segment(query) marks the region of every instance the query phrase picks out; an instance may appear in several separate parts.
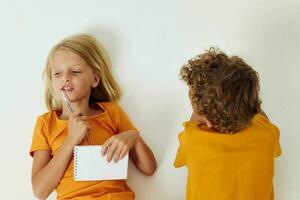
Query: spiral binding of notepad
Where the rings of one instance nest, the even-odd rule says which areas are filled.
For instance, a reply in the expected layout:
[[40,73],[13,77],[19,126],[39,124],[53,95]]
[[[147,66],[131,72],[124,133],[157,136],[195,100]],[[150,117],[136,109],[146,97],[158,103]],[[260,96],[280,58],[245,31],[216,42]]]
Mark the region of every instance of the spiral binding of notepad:
[[74,180],[77,180],[77,157],[78,159],[77,149],[75,145],[73,153],[74,163],[73,168],[74,166]]

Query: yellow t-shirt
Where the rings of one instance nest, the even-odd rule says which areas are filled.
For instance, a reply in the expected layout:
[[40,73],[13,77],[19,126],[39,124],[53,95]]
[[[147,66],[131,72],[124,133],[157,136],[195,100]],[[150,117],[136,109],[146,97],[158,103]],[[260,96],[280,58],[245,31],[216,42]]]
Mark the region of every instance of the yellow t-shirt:
[[174,164],[175,167],[186,166],[188,171],[188,177],[186,189],[186,200],[273,200],[274,198],[272,181],[274,173],[274,158],[282,153],[279,142],[279,132],[278,128],[262,115],[257,114],[253,119],[251,125],[247,128],[235,134],[222,134],[201,129],[196,122],[184,122],[185,130],[179,134],[180,144]]
[[[94,200],[134,200],[134,193],[127,185],[125,180],[99,181],[74,181],[73,176],[73,159],[72,159],[64,175],[56,188],[57,196],[59,200],[67,199]],[[89,133],[90,144],[95,145],[103,144],[108,138],[123,131],[132,130],[136,130],[123,110],[117,103],[107,102],[98,103],[98,105],[105,111],[100,114],[89,117],[89,121],[91,125]],[[41,150],[49,150],[53,156],[64,141],[67,135],[67,127],[68,121],[59,119],[56,112],[52,111],[39,116],[36,122],[30,151],[30,155],[33,156],[34,151]],[[82,144],[86,143],[85,139]]]

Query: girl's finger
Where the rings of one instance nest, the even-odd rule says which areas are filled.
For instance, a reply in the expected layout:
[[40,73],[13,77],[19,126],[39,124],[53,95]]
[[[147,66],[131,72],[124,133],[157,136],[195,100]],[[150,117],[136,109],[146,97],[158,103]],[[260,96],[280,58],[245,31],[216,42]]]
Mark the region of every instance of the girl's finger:
[[70,117],[73,118],[78,117],[76,116],[80,116],[80,112],[81,112],[79,108],[78,110],[76,110],[72,113],[71,113]]
[[90,127],[90,123],[87,121],[81,121],[80,123],[85,126]]
[[119,160],[123,159],[126,154],[127,154],[129,150],[128,147],[124,146],[123,146],[119,159]]
[[91,128],[91,126],[88,122],[87,124],[87,129],[90,130]]
[[110,162],[112,160],[114,153],[117,148],[118,144],[117,146],[117,142],[113,142],[108,148],[107,153],[107,161]]
[[89,120],[88,119],[88,117],[86,116],[79,116],[75,118],[78,120],[85,121]]
[[124,146],[119,144],[117,147],[116,151],[115,149],[113,160],[114,158],[114,162],[118,162],[120,159],[120,155],[122,151],[123,147]]
[[112,141],[113,137],[112,137],[108,139],[107,139],[103,145],[102,146],[101,152],[102,156],[106,155],[108,147],[110,146],[113,140]]

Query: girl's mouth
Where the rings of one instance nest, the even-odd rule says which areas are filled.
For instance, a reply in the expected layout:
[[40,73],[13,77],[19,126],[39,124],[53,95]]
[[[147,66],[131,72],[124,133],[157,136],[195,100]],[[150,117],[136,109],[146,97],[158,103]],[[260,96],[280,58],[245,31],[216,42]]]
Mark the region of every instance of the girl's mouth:
[[63,86],[61,90],[65,92],[69,92],[73,90],[74,88],[70,86],[64,86],[64,88]]

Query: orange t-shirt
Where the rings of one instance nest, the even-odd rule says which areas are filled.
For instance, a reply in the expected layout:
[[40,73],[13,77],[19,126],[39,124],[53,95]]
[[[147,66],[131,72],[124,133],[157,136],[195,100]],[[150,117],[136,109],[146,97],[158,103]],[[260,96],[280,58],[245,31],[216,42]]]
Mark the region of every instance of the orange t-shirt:
[[[58,199],[61,200],[66,199],[95,200],[134,200],[134,193],[127,185],[125,180],[99,181],[74,181],[73,174],[73,159],[72,159],[56,189]],[[105,111],[97,115],[89,117],[89,121],[91,125],[89,133],[90,144],[97,145],[103,144],[108,138],[123,131],[132,130],[136,130],[123,110],[117,103],[109,102],[102,102],[97,104]],[[38,117],[35,127],[30,151],[30,155],[33,156],[34,151],[41,150],[49,150],[53,156],[64,141],[67,135],[67,128],[68,120],[63,120],[59,119],[56,112],[52,111],[44,114]],[[82,143],[86,143],[84,139]]]
[[186,192],[186,200],[273,200],[274,198],[272,181],[274,173],[274,158],[282,153],[279,142],[279,132],[278,128],[262,115],[257,114],[253,119],[249,127],[235,134],[222,134],[201,129],[196,122],[184,122],[185,130],[179,134],[180,144],[174,164],[175,167],[187,166],[188,171],[188,176]]

